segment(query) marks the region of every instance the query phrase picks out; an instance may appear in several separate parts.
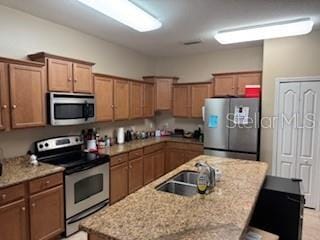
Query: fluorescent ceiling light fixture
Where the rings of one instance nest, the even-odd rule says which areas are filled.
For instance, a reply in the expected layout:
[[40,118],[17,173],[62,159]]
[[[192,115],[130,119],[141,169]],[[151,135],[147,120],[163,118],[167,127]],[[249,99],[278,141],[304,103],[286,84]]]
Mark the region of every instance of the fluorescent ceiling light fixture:
[[119,22],[128,26],[140,32],[145,32],[154,30],[159,28],[163,25],[161,22],[128,0],[77,0],[80,2],[92,8],[97,11],[114,19]]
[[222,44],[226,44],[237,43],[241,42],[254,41],[268,39],[286,37],[307,34],[311,32],[313,25],[313,21],[309,18],[304,18],[302,19],[298,19],[290,21],[280,22],[243,28],[228,30],[219,32],[214,36],[216,40]]

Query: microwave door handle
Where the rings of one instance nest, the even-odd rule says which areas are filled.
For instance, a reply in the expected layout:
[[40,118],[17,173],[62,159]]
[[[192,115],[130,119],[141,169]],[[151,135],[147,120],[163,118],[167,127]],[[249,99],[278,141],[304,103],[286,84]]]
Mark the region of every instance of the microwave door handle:
[[87,121],[89,117],[89,105],[87,101],[85,101],[84,108],[84,115],[85,121]]

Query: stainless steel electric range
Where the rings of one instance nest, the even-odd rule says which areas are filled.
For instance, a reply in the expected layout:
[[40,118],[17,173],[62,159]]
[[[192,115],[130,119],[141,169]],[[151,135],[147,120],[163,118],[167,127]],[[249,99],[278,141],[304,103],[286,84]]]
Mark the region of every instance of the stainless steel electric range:
[[35,143],[35,153],[38,157],[38,161],[61,166],[65,168],[64,176],[65,204],[65,224],[66,230],[65,234],[67,237],[78,230],[79,221],[87,217],[97,211],[109,205],[109,166],[110,158],[108,155],[104,155],[93,153],[89,153],[81,151],[83,143],[79,136],[64,136],[42,140]]

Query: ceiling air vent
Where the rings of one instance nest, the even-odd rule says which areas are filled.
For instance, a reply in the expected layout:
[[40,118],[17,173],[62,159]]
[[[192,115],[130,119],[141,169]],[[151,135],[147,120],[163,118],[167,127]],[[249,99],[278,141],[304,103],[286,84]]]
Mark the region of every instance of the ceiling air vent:
[[202,43],[202,41],[200,40],[192,40],[194,41],[183,42],[183,45],[187,46],[194,45]]

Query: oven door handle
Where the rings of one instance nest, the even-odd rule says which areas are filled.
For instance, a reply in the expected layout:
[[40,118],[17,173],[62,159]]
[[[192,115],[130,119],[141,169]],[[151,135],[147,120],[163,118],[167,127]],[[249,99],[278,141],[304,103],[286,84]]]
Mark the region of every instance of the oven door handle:
[[105,162],[102,162],[98,164],[97,163],[91,164],[85,167],[80,167],[74,168],[70,170],[66,170],[65,173],[67,175],[69,175],[75,173],[84,171],[98,166],[107,163],[107,161],[103,161]]
[[89,104],[87,101],[85,101],[84,106],[84,117],[85,121],[87,121],[89,117],[89,107],[90,109]]
[[92,214],[93,214],[97,212],[108,205],[109,203],[108,199],[107,201],[104,202],[99,204],[98,205],[91,208],[73,217],[69,220],[68,220],[67,224],[72,224],[76,222],[80,221],[85,218]]

